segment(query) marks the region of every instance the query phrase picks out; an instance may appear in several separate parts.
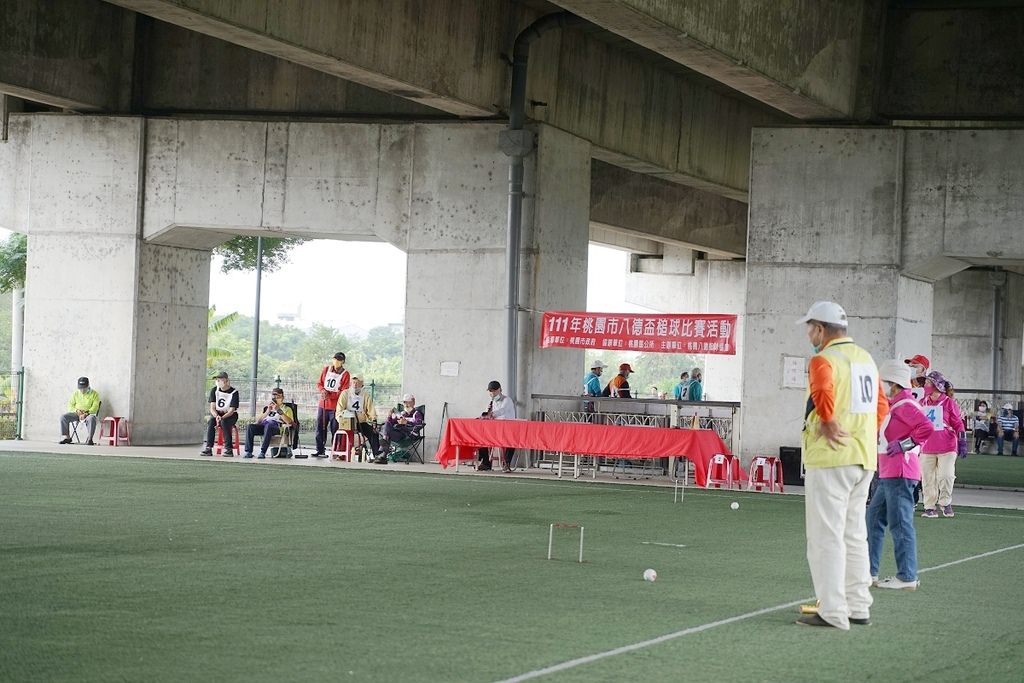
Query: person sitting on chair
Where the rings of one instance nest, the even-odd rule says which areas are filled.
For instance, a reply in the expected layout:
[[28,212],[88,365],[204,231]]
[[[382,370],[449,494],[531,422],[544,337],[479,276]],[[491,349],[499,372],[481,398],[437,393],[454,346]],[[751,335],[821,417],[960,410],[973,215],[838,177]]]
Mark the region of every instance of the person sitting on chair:
[[424,423],[424,414],[415,408],[415,396],[409,392],[403,396],[403,410],[399,412],[393,409],[384,426],[384,438],[388,441],[403,441],[419,435],[418,433]]
[[69,444],[73,442],[70,436],[70,423],[74,422],[85,423],[88,429],[88,438],[85,445],[94,445],[93,437],[97,419],[97,415],[100,405],[100,395],[90,387],[89,379],[83,376],[78,379],[77,388],[73,393],[68,403],[68,413],[61,416],[60,423],[62,438],[59,444]]
[[[491,397],[488,409],[481,414],[481,419],[493,419],[497,420],[516,419],[516,411],[514,401],[502,393],[502,387],[498,381],[493,380],[487,385],[487,390]],[[478,471],[491,470],[490,449],[482,446],[478,451]],[[515,448],[503,448],[503,455],[502,470],[507,473],[512,472],[511,466]]]
[[216,386],[211,389],[209,396],[209,411],[210,415],[204,449],[200,452],[200,456],[213,456],[212,449],[216,435],[217,426],[222,429],[224,442],[223,457],[233,457],[233,429],[238,419],[239,395],[238,390],[232,387],[227,373],[223,371],[216,375]]
[[282,426],[292,424],[294,420],[292,408],[284,403],[284,393],[282,389],[276,388],[271,391],[272,402],[264,408],[263,413],[257,422],[249,425],[247,429],[244,458],[253,458],[253,444],[256,434],[262,434],[261,450],[258,459],[265,459],[271,439],[280,433]]
[[381,453],[379,438],[375,426],[378,418],[372,398],[368,393],[363,391],[364,383],[360,377],[352,377],[350,388],[342,391],[338,399],[337,412],[339,414],[349,411],[355,414],[357,429],[369,442],[377,464],[387,464],[387,457]]

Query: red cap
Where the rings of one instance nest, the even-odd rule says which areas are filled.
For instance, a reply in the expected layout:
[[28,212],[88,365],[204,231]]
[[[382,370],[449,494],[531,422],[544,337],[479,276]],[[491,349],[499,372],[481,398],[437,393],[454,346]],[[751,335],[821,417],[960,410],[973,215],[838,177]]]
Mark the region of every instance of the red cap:
[[630,364],[626,363],[624,363],[619,366],[619,372],[633,372],[632,368],[631,368]]
[[919,354],[907,359],[906,358],[904,362],[909,365],[922,365],[926,370],[930,368],[930,363],[929,359],[925,356]]

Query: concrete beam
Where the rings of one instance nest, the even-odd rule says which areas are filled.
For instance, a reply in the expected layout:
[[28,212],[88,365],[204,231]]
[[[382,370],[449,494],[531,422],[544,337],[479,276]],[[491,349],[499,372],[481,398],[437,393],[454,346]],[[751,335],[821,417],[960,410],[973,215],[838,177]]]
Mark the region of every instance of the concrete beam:
[[150,113],[174,112],[299,113],[306,115],[355,116],[375,115],[399,118],[426,118],[449,117],[447,113],[307,67],[215,38],[143,16],[140,20],[144,27],[139,39],[144,41],[144,57],[139,67],[144,85],[140,98],[142,112]]
[[809,2],[805,0],[752,0],[726,3],[704,0],[552,0],[556,4],[634,42],[716,80],[789,115],[803,120],[848,118],[854,107],[854,93],[859,67],[860,28],[863,14],[863,2]]
[[499,57],[504,48],[506,15],[497,3],[481,3],[474,0],[439,0],[429,3],[335,3],[313,0],[283,3],[264,0],[226,3],[219,0],[109,0],[118,5],[194,31],[200,32],[462,117],[496,116],[504,97],[506,70]]
[[625,251],[647,255],[660,255],[664,247],[663,243],[649,239],[641,235],[612,226],[602,224],[590,221],[590,242],[614,248]]
[[591,221],[657,241],[734,257],[745,256],[747,208],[744,203],[595,161],[591,173]]
[[56,107],[81,111],[125,111],[130,103],[135,14],[96,0],[81,0],[71,3],[58,0],[7,0],[0,15],[0,91],[28,100]]
[[928,119],[933,118],[959,119],[1024,118],[1024,52],[1020,48],[1024,41],[1024,7],[910,9],[897,7],[889,12],[887,34],[889,56],[886,61],[884,98],[879,108],[882,115],[888,118]]

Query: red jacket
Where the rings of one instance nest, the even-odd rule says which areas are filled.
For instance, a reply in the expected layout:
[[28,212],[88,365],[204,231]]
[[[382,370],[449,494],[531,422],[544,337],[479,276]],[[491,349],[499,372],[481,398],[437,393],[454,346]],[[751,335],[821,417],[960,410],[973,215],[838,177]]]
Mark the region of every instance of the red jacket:
[[[328,410],[335,410],[341,392],[349,388],[350,384],[350,375],[347,369],[342,368],[340,385],[336,391],[326,391],[326,398],[319,399],[318,403],[318,407]],[[324,382],[329,369],[334,367],[330,365],[323,368],[317,384],[318,391],[325,392]]]

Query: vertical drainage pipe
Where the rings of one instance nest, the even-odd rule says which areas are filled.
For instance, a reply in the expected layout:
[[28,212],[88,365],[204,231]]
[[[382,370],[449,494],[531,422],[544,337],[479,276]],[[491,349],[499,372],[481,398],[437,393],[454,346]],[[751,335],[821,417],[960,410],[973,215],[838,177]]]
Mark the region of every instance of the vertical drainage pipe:
[[998,394],[1001,389],[1001,353],[1000,349],[1003,332],[1002,300],[1003,288],[1006,276],[1004,272],[998,271],[990,274],[990,280],[994,286],[993,305],[992,357],[992,372],[993,408],[997,408],[994,402],[998,399]]
[[518,365],[518,333],[520,262],[522,235],[522,216],[524,169],[524,158],[533,151],[534,142],[532,133],[523,130],[525,119],[526,87],[530,45],[548,30],[586,23],[585,20],[569,12],[557,12],[542,17],[520,32],[515,41],[513,50],[508,129],[501,134],[499,145],[503,152],[510,157],[509,168],[509,192],[506,255],[507,294],[506,353],[506,379],[505,388],[508,396],[516,402]]

